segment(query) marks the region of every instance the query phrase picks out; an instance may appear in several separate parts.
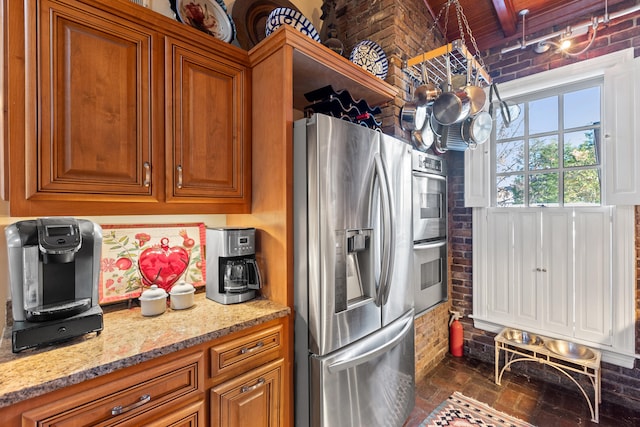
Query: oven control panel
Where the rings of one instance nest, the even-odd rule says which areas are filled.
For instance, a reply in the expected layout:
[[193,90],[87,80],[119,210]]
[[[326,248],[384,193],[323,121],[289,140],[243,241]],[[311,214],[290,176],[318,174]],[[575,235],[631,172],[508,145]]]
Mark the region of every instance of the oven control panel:
[[436,156],[419,151],[413,149],[412,158],[412,169],[416,171],[441,175],[446,175],[446,167],[444,159]]

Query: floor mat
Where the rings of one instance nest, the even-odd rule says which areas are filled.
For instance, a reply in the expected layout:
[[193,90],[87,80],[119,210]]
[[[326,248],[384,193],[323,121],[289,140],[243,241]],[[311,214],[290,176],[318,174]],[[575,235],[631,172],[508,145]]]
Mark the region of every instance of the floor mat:
[[465,396],[458,392],[456,392],[436,408],[420,425],[420,427],[438,427],[442,426],[461,427],[472,427],[476,426],[491,427],[534,427],[533,425],[494,409],[486,404]]

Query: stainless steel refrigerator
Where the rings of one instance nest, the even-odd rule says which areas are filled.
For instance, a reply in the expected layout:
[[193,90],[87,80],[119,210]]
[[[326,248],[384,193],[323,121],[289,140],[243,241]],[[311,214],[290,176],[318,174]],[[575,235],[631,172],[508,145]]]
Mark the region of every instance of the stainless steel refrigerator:
[[294,199],[295,393],[296,427],[402,426],[415,404],[414,325],[412,275],[411,194],[411,147],[402,141],[365,127],[332,117],[316,114],[310,118],[296,121],[294,127]]

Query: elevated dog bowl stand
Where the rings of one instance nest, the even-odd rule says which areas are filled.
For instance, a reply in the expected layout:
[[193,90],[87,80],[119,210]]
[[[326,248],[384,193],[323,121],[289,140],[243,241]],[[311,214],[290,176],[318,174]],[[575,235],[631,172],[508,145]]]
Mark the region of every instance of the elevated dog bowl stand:
[[[505,370],[510,370],[511,365],[517,362],[528,361],[541,363],[552,367],[562,373],[578,387],[588,404],[593,422],[599,423],[599,405],[601,401],[601,374],[600,370],[601,360],[601,355],[600,351],[590,348],[594,355],[592,359],[582,359],[563,356],[549,350],[543,345],[530,345],[506,339],[503,334],[510,328],[505,328],[494,338],[495,344],[495,383],[501,386],[501,380]],[[569,372],[585,375],[589,379],[593,389],[593,401],[583,386]],[[504,366],[500,367],[501,363],[500,356],[504,352]],[[553,339],[539,336],[544,341]]]

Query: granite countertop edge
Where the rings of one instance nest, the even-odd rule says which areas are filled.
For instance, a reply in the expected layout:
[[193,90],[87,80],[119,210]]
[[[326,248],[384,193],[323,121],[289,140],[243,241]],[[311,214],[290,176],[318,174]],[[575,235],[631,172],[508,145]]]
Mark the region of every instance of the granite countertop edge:
[[[95,366],[85,369],[47,381],[3,393],[3,382],[0,378],[0,409],[56,390],[95,378],[169,354],[196,346],[205,342],[214,340],[235,332],[240,331],[276,319],[284,317],[290,314],[291,310],[285,306],[274,305],[274,307],[269,308],[269,312],[256,316],[248,316],[244,320],[186,338],[131,355],[116,359],[105,363],[97,362]],[[10,331],[6,330],[2,340],[11,342]],[[12,362],[0,362],[0,367]],[[271,303],[266,300],[255,300],[264,302]]]

